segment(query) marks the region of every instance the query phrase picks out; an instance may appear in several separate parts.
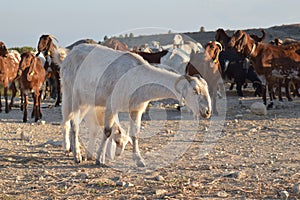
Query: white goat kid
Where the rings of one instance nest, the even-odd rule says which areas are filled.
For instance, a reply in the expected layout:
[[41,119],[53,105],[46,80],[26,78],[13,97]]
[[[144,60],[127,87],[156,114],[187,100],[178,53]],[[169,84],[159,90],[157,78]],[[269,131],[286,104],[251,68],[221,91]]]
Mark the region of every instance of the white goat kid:
[[[97,154],[96,165],[105,164],[105,156],[108,139],[111,135],[113,126],[116,122],[117,118],[119,112],[128,112],[130,117],[130,127],[129,131],[133,145],[133,158],[138,166],[146,166],[142,157],[141,157],[138,145],[138,137],[140,130],[142,114],[150,101],[168,98],[179,99],[187,104],[190,108],[195,116],[201,115],[202,117],[209,118],[211,114],[211,102],[206,81],[201,78],[180,75],[169,71],[152,66],[141,57],[135,54],[113,50],[99,45],[79,45],[73,49],[63,62],[61,69],[63,96],[62,106],[63,122],[64,143],[66,150],[70,149],[70,145],[68,141],[70,130],[72,135],[72,148],[75,162],[81,162],[81,157],[78,138],[79,134],[79,124],[88,111],[90,107],[96,106],[105,107],[104,126],[104,134],[99,148]],[[120,145],[124,149],[126,141],[121,144],[116,141],[117,145]]]

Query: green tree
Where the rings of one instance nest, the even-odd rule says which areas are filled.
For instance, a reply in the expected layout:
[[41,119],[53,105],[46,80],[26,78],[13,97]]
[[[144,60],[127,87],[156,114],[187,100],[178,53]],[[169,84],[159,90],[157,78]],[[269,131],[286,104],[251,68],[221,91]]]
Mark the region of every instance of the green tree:
[[25,52],[34,52],[35,50],[35,48],[29,46],[26,46],[22,47],[15,47],[8,49],[11,50],[15,50],[19,52],[21,54]]
[[129,35],[130,38],[133,38],[134,36],[133,32],[132,34],[131,32]]
[[105,41],[109,38],[108,37],[106,34],[104,37],[104,41]]

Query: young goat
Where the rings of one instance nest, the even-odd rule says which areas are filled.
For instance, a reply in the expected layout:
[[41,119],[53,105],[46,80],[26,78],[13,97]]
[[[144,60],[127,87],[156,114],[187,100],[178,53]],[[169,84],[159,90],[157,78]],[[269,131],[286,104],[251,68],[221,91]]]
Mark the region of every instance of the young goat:
[[[70,132],[72,135],[72,148],[75,162],[81,162],[81,156],[78,135],[79,137],[79,124],[91,107],[105,107],[104,126],[104,135],[97,153],[96,165],[105,164],[105,156],[108,139],[111,135],[112,131],[112,127],[117,121],[118,113],[123,111],[129,112],[130,120],[130,134],[133,144],[133,158],[136,162],[138,166],[146,166],[140,154],[138,143],[138,139],[141,125],[141,117],[147,106],[150,101],[168,98],[179,99],[189,107],[195,116],[200,115],[205,118],[209,118],[211,114],[211,102],[206,81],[204,79],[185,75],[181,75],[162,69],[152,66],[138,55],[128,52],[117,51],[100,45],[77,45],[69,54],[64,61],[61,68],[62,88],[63,92],[62,105],[64,144],[65,150],[70,150]],[[126,143],[122,143],[116,142],[118,148],[124,150]]]
[[41,60],[30,53],[28,52],[24,52],[26,53],[21,54],[21,60],[19,66],[19,71],[18,73],[21,91],[21,99],[25,98],[25,103],[24,101],[25,106],[21,105],[21,109],[22,107],[24,112],[23,117],[23,122],[27,122],[28,97],[28,93],[33,93],[33,97],[34,101],[32,114],[31,117],[35,117],[35,122],[42,118],[41,108],[40,103],[41,105],[41,89],[42,85],[45,80],[45,73],[46,73]]

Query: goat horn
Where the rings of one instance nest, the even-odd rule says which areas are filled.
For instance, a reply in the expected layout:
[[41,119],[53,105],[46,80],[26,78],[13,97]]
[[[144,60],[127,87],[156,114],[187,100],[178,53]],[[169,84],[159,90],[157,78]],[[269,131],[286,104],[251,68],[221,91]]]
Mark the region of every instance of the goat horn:
[[57,41],[58,42],[59,42],[57,38],[57,37],[52,34],[49,34],[49,37]]
[[175,85],[175,90],[179,93],[181,93],[177,86],[177,85],[180,81],[185,79],[189,81],[189,83],[192,79],[191,76],[187,75],[183,75],[181,76],[176,80]]
[[216,41],[215,42],[217,46],[219,46],[221,52],[223,50],[222,45],[220,42]]

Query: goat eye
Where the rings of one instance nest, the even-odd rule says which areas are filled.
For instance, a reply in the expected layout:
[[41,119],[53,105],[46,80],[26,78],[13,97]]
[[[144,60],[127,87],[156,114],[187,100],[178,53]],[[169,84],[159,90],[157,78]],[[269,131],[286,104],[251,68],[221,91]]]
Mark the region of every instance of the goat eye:
[[199,95],[199,94],[195,89],[193,93],[195,95]]

